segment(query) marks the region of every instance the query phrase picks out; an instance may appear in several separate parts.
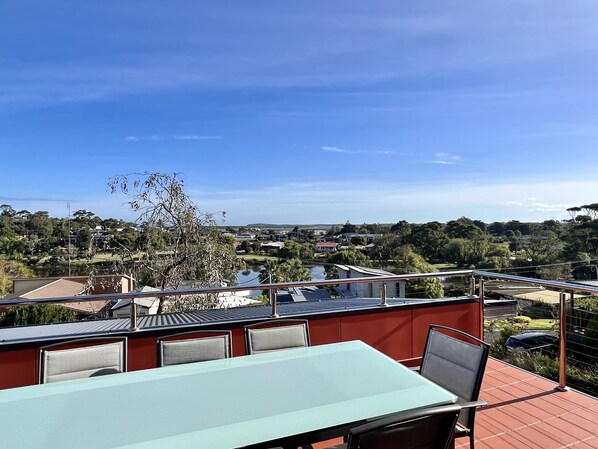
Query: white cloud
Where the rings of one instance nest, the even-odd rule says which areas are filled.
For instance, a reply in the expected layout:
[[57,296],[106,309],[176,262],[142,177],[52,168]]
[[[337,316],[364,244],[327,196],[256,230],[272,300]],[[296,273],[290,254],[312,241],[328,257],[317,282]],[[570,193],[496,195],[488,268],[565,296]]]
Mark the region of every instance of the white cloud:
[[176,140],[217,140],[222,139],[222,136],[214,135],[176,135],[172,137]]
[[321,149],[324,151],[328,152],[343,153],[355,153],[355,151],[350,150],[336,147],[328,146],[323,146]]
[[141,136],[131,135],[126,137],[125,140],[134,142],[139,141],[158,141],[167,140],[174,139],[172,140],[192,141],[215,140],[222,139],[222,136],[214,135],[198,135],[193,134],[189,135],[179,135],[169,136],[165,137],[157,135],[145,136]]
[[434,154],[435,159],[428,161],[433,164],[448,165],[453,165],[458,163],[462,159],[457,155],[452,154],[444,152],[439,152]]
[[162,138],[156,135],[148,136],[136,136],[132,135],[126,137],[125,140],[130,141],[155,141],[162,140]]
[[324,151],[336,153],[357,154],[376,154],[389,155],[396,154],[392,151],[388,150],[369,150],[349,149],[341,148],[333,146],[324,146],[320,148]]
[[[362,182],[358,180],[343,182],[326,181],[314,182],[291,182],[250,189],[226,190],[216,187],[201,186],[193,188],[194,180],[187,179],[188,192],[203,211],[212,212],[227,211],[226,224],[237,225],[260,222],[302,224],[313,223],[343,223],[348,220],[354,223],[394,223],[402,219],[416,223],[435,221],[445,222],[463,216],[488,222],[514,220],[539,222],[550,219],[560,220],[569,218],[566,208],[573,206],[595,202],[594,192],[598,191],[598,180],[524,183],[423,183],[418,185],[395,182]],[[71,210],[84,209],[92,211],[102,218],[112,217],[133,220],[134,215],[125,204],[128,199],[121,195],[109,195],[66,199],[35,197],[4,197],[3,201],[9,202],[16,210],[48,210],[52,216],[66,216],[66,203],[70,202]],[[521,199],[521,192],[526,192],[527,198]]]
[[[404,219],[412,222],[445,221],[464,216],[489,222],[514,220],[529,221],[559,220],[569,218],[565,208],[591,201],[593,194],[598,188],[598,181],[534,183],[492,183],[484,184],[462,183],[414,184],[362,182],[323,182],[310,183],[286,183],[259,189],[212,192],[206,189],[192,194],[203,210],[226,210],[229,224],[244,224],[254,222],[293,223],[341,223],[347,220],[356,223],[370,222],[391,223]],[[519,200],[522,191],[532,194],[534,199]]]

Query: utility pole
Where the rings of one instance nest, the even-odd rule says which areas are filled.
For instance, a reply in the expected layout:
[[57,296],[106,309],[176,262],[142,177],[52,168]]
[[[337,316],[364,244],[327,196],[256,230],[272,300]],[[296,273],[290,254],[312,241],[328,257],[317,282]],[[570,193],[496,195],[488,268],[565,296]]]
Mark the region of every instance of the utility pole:
[[67,246],[68,260],[68,272],[69,278],[71,275],[71,234],[70,219],[71,211],[70,207],[70,203],[67,203],[67,207],[68,213],[67,219],[68,227],[67,225],[68,231],[68,242]]

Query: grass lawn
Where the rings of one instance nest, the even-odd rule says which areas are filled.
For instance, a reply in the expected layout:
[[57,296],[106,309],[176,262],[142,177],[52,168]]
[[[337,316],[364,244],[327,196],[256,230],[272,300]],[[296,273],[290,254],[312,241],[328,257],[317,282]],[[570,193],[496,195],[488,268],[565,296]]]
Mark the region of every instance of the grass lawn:
[[[529,324],[522,323],[518,323],[511,321],[502,319],[500,320],[494,320],[493,325],[496,329],[501,329],[507,326],[514,326],[521,327],[522,331],[531,330],[556,330],[558,327],[558,321],[554,319],[531,319]],[[490,321],[485,321],[485,327],[490,327]]]
[[547,330],[556,329],[558,325],[558,321],[554,319],[532,319],[532,320],[529,326],[530,329],[538,329]]
[[236,255],[247,262],[264,262],[268,260],[276,261],[279,260],[277,257],[265,255],[253,254],[239,254],[241,255]]

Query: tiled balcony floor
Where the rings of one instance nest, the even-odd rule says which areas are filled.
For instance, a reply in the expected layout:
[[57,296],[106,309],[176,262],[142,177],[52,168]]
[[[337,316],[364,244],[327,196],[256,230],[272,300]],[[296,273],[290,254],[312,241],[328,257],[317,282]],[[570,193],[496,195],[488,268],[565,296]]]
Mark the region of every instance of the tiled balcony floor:
[[[488,363],[480,397],[489,404],[476,414],[476,449],[527,448],[542,449],[573,448],[598,448],[598,399],[574,391],[560,392],[555,390],[556,384],[533,374],[491,358]],[[459,439],[456,447],[468,447],[467,439]]]
[[[598,399],[574,391],[560,392],[555,390],[557,384],[526,371],[512,366],[495,359],[489,359],[480,396],[488,405],[480,409],[476,415],[476,449],[519,449],[598,448]],[[321,449],[339,443],[341,439],[313,445],[315,449]],[[456,440],[456,448],[469,448],[468,437]]]

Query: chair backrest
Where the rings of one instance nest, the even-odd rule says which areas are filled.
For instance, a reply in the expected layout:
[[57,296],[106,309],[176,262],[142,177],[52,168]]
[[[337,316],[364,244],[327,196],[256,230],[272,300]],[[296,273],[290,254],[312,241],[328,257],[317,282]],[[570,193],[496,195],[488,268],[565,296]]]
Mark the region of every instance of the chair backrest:
[[[444,326],[430,325],[420,370],[421,375],[448,390],[459,397],[459,402],[477,401],[489,353],[489,345],[483,341],[467,333]],[[475,408],[462,410],[458,421],[467,427],[472,428],[475,415]],[[453,333],[468,341],[449,336],[445,332]]]
[[310,346],[309,329],[307,320],[276,320],[244,326],[246,349],[247,354],[255,354],[293,348]]
[[461,407],[455,404],[443,406],[400,413],[368,423],[350,430],[346,449],[447,449],[452,443],[455,426]]
[[[127,337],[104,337],[98,338],[78,339],[45,346],[40,348],[39,379],[40,384],[111,374],[126,372],[126,358]],[[63,349],[58,348],[73,345],[77,346]]]
[[[193,331],[171,335],[158,339],[158,366],[163,366],[197,362],[228,358],[232,356],[232,332],[228,331]],[[180,338],[193,335],[197,338]]]

